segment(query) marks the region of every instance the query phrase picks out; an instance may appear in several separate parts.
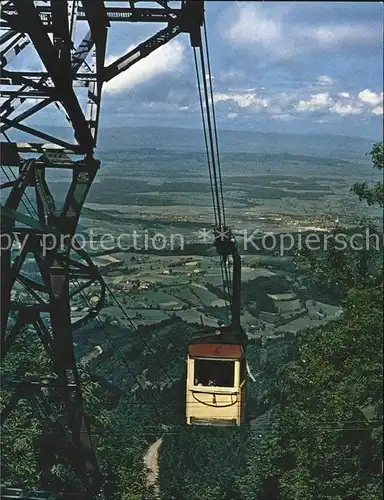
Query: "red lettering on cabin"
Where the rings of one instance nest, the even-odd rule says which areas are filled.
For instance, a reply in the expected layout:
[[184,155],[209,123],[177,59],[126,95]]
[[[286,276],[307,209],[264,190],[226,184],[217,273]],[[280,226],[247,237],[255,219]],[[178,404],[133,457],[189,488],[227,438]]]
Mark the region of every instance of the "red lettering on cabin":
[[192,357],[196,357],[200,358],[209,357],[229,359],[238,359],[242,358],[243,354],[243,349],[241,345],[227,344],[200,343],[198,344],[191,344],[189,347],[189,355]]

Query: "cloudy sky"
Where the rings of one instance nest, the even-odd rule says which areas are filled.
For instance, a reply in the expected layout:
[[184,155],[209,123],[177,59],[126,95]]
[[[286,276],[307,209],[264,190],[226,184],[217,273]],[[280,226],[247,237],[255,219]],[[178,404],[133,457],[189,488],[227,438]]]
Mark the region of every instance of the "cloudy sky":
[[[217,115],[221,128],[297,132],[311,132],[378,137],[382,131],[383,92],[382,4],[372,2],[349,3],[333,2],[266,2],[208,1],[205,5]],[[103,124],[153,124],[198,126],[200,122],[192,51],[187,35],[181,35],[108,84],[104,96]],[[134,27],[119,24],[115,27],[108,52],[116,57],[153,31],[154,26],[143,25]]]
[[[383,8],[380,2],[251,2],[206,0],[206,15],[217,115],[220,128],[297,133],[326,133],[358,136],[377,139],[382,135],[383,103]],[[188,35],[183,34],[147,57],[106,85],[103,95],[102,126],[127,126],[157,125],[190,127],[201,127],[193,54]],[[108,48],[108,62],[112,61],[163,27],[157,24],[112,23]],[[139,6],[145,6],[145,2],[138,2]]]

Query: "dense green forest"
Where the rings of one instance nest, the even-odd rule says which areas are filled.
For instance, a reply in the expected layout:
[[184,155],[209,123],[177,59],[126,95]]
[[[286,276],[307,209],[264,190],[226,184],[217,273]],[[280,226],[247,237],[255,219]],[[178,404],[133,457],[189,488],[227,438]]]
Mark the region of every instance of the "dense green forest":
[[[143,456],[149,445],[161,436],[164,440],[160,455],[160,495],[163,500],[374,500],[382,498],[382,447],[383,277],[382,254],[375,249],[341,250],[331,245],[326,252],[304,252],[297,256],[307,266],[309,282],[342,305],[343,314],[338,320],[296,336],[289,334],[263,345],[255,340],[249,342],[248,362],[254,367],[255,383],[249,383],[249,425],[236,429],[185,427],[183,423],[182,345],[192,334],[187,328],[180,334],[182,322],[178,320],[167,326],[163,337],[144,333],[159,360],[172,370],[173,384],[132,390],[135,382],[124,371],[124,366],[115,366],[121,375],[112,383],[106,381],[107,373],[98,373],[94,364],[80,369],[83,386],[85,408],[90,418],[93,440],[104,476],[106,498],[113,500],[151,500],[155,494],[145,486]],[[41,482],[38,438],[45,426],[28,402],[21,402],[2,428],[2,481],[6,484],[38,488]],[[40,343],[26,327],[2,366],[3,373],[44,375],[50,368]],[[73,473],[65,464],[57,463],[50,470],[49,484],[57,490],[76,492],[80,487]],[[383,183],[372,186],[358,183],[351,188],[363,203],[383,205]],[[126,353],[135,370],[142,371],[143,357],[139,344],[131,343]],[[374,168],[383,170],[383,143],[373,145],[371,156]],[[2,394],[3,404],[10,397],[5,387]],[[371,224],[362,220],[362,227]]]

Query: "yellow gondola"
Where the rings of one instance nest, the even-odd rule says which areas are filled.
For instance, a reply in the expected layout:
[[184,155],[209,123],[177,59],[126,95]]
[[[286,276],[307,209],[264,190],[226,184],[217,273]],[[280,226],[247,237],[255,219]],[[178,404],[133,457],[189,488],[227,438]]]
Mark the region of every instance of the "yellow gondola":
[[245,419],[246,383],[245,349],[243,345],[239,343],[226,341],[223,334],[205,337],[195,340],[189,344],[186,360],[187,369],[186,382],[186,424],[215,425],[241,425]]
[[233,262],[233,272],[231,309],[231,324],[218,330],[212,335],[206,335],[193,340],[188,347],[186,358],[186,424],[241,425],[245,420],[246,390],[246,361],[245,357],[247,338],[240,324],[241,298],[241,259],[238,253],[234,238],[227,228],[221,228],[220,235],[226,233],[226,238],[222,239],[215,238],[215,244],[219,254],[226,257],[231,254]]

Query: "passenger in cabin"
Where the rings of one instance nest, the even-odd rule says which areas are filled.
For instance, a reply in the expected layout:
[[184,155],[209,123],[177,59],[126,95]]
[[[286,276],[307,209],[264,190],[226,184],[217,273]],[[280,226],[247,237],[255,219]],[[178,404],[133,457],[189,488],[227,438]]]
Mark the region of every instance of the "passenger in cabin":
[[225,362],[219,361],[215,363],[214,361],[206,361],[202,362],[201,361],[195,365],[195,373],[194,384],[195,386],[216,387],[233,387],[234,383],[234,366],[233,362]]
[[217,385],[216,382],[213,377],[210,376],[203,379],[199,378],[195,378],[194,386],[215,386]]

